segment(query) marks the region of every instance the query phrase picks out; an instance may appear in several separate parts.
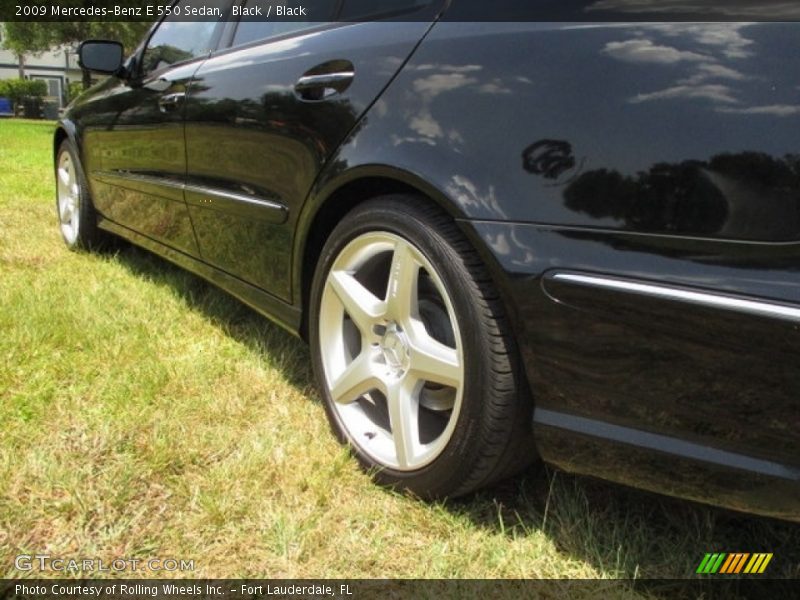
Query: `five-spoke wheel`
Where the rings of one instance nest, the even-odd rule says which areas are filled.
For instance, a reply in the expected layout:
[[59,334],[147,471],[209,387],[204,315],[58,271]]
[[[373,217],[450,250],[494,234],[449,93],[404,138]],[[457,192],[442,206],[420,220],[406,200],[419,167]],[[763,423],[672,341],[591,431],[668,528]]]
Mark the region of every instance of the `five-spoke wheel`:
[[363,466],[382,482],[429,498],[462,494],[512,473],[535,458],[530,444],[530,403],[522,392],[513,342],[506,325],[502,309],[483,266],[450,219],[431,204],[413,196],[391,196],[362,204],[346,216],[329,236],[318,262],[311,291],[309,330],[315,369],[331,424],[338,437],[351,447]]
[[319,321],[322,359],[326,380],[337,413],[351,440],[356,441],[366,453],[382,464],[400,470],[415,470],[437,457],[449,441],[459,413],[463,394],[464,372],[460,335],[451,301],[436,270],[418,248],[398,235],[386,231],[362,234],[349,242],[332,265],[323,293]]
[[57,167],[57,205],[61,231],[64,238],[68,245],[74,245],[77,239],[79,230],[80,206],[80,191],[77,176],[70,152],[65,150],[59,155]]
[[96,214],[89,196],[82,169],[74,145],[68,140],[64,140],[60,145],[56,154],[55,163],[56,193],[56,206],[61,234],[67,246],[72,249],[84,249],[98,247],[105,241],[105,237],[97,227]]

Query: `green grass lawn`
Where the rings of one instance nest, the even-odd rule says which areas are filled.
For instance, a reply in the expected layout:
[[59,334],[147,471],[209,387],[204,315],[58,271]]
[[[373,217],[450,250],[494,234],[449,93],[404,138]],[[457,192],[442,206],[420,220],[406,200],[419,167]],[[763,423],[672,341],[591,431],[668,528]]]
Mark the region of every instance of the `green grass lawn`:
[[[52,123],[0,120],[0,575],[15,576],[15,555],[41,553],[67,558],[172,557],[195,560],[194,577],[605,578],[666,578],[691,576],[704,553],[712,551],[775,552],[769,571],[773,576],[800,577],[800,527],[709,508],[537,468],[516,479],[458,502],[430,505],[375,487],[331,436],[312,379],[305,345],[206,283],[141,250],[123,244],[115,253],[97,254],[67,252],[57,229],[51,168]],[[638,584],[629,592],[622,582],[608,582],[617,595],[661,597],[659,589]]]

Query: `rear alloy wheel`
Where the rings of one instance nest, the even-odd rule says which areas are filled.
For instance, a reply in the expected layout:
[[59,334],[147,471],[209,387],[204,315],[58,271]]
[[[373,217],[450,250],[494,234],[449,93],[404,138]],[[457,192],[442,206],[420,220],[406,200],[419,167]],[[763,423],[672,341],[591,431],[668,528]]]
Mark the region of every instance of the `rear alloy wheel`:
[[520,461],[519,442],[530,441],[530,425],[518,427],[518,417],[530,411],[530,402],[521,393],[513,343],[506,330],[502,311],[482,266],[447,216],[413,197],[395,196],[364,204],[348,215],[332,233],[324,249],[312,290],[311,334],[315,368],[333,428],[342,441],[349,444],[365,468],[374,472],[379,481],[429,498],[460,495],[509,473],[535,458],[532,451]]
[[[347,244],[333,263],[322,296],[320,312],[320,348],[326,383],[337,416],[350,438],[360,440],[361,449],[376,463],[402,471],[412,471],[428,464],[440,454],[450,439],[461,407],[464,383],[463,348],[451,301],[435,269],[414,245],[393,233],[373,232],[360,235]],[[380,285],[389,289],[388,293],[373,293]]]
[[89,196],[82,169],[77,157],[74,147],[70,141],[64,140],[60,146],[56,155],[55,167],[56,187],[56,201],[60,230],[63,238],[67,246],[72,249],[88,249],[97,247],[105,241],[105,235],[96,227],[96,214]]

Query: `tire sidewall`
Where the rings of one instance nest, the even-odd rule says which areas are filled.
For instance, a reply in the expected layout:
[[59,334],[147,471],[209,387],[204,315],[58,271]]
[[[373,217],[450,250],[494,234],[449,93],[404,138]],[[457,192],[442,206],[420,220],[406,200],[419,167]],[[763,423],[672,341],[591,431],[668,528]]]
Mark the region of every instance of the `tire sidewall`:
[[[443,490],[453,489],[470,474],[479,454],[479,444],[475,443],[480,425],[484,422],[482,392],[490,384],[487,370],[491,366],[485,359],[490,351],[479,325],[469,326],[481,322],[475,288],[470,285],[469,273],[461,257],[440,234],[415,211],[398,212],[389,198],[356,208],[336,227],[323,248],[312,285],[309,330],[315,376],[319,385],[328,419],[337,438],[349,446],[362,465],[369,471],[376,470],[374,476],[380,483],[404,488],[422,497],[441,497]],[[341,250],[356,237],[373,231],[384,231],[400,236],[415,246],[436,269],[451,303],[459,328],[464,366],[464,385],[460,410],[451,437],[443,451],[430,463],[415,471],[401,471],[380,467],[349,438],[336,410],[328,390],[320,352],[319,325],[319,308],[328,273]]]
[[[88,198],[88,191],[81,162],[76,149],[71,140],[65,139],[60,145],[56,154],[54,167],[56,179],[56,208],[59,221],[59,231],[66,245],[71,249],[80,249],[89,248],[95,240],[95,216],[92,205]],[[69,241],[62,232],[59,212],[58,183],[58,166],[64,152],[69,154],[75,173],[78,189],[77,208],[78,206],[77,234],[74,241]]]

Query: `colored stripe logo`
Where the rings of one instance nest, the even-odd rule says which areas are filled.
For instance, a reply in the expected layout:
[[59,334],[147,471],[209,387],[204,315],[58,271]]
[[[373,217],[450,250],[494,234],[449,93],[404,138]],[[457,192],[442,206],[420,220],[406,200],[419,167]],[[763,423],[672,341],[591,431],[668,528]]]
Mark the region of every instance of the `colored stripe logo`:
[[763,574],[773,557],[773,553],[706,553],[696,571],[699,574]]

